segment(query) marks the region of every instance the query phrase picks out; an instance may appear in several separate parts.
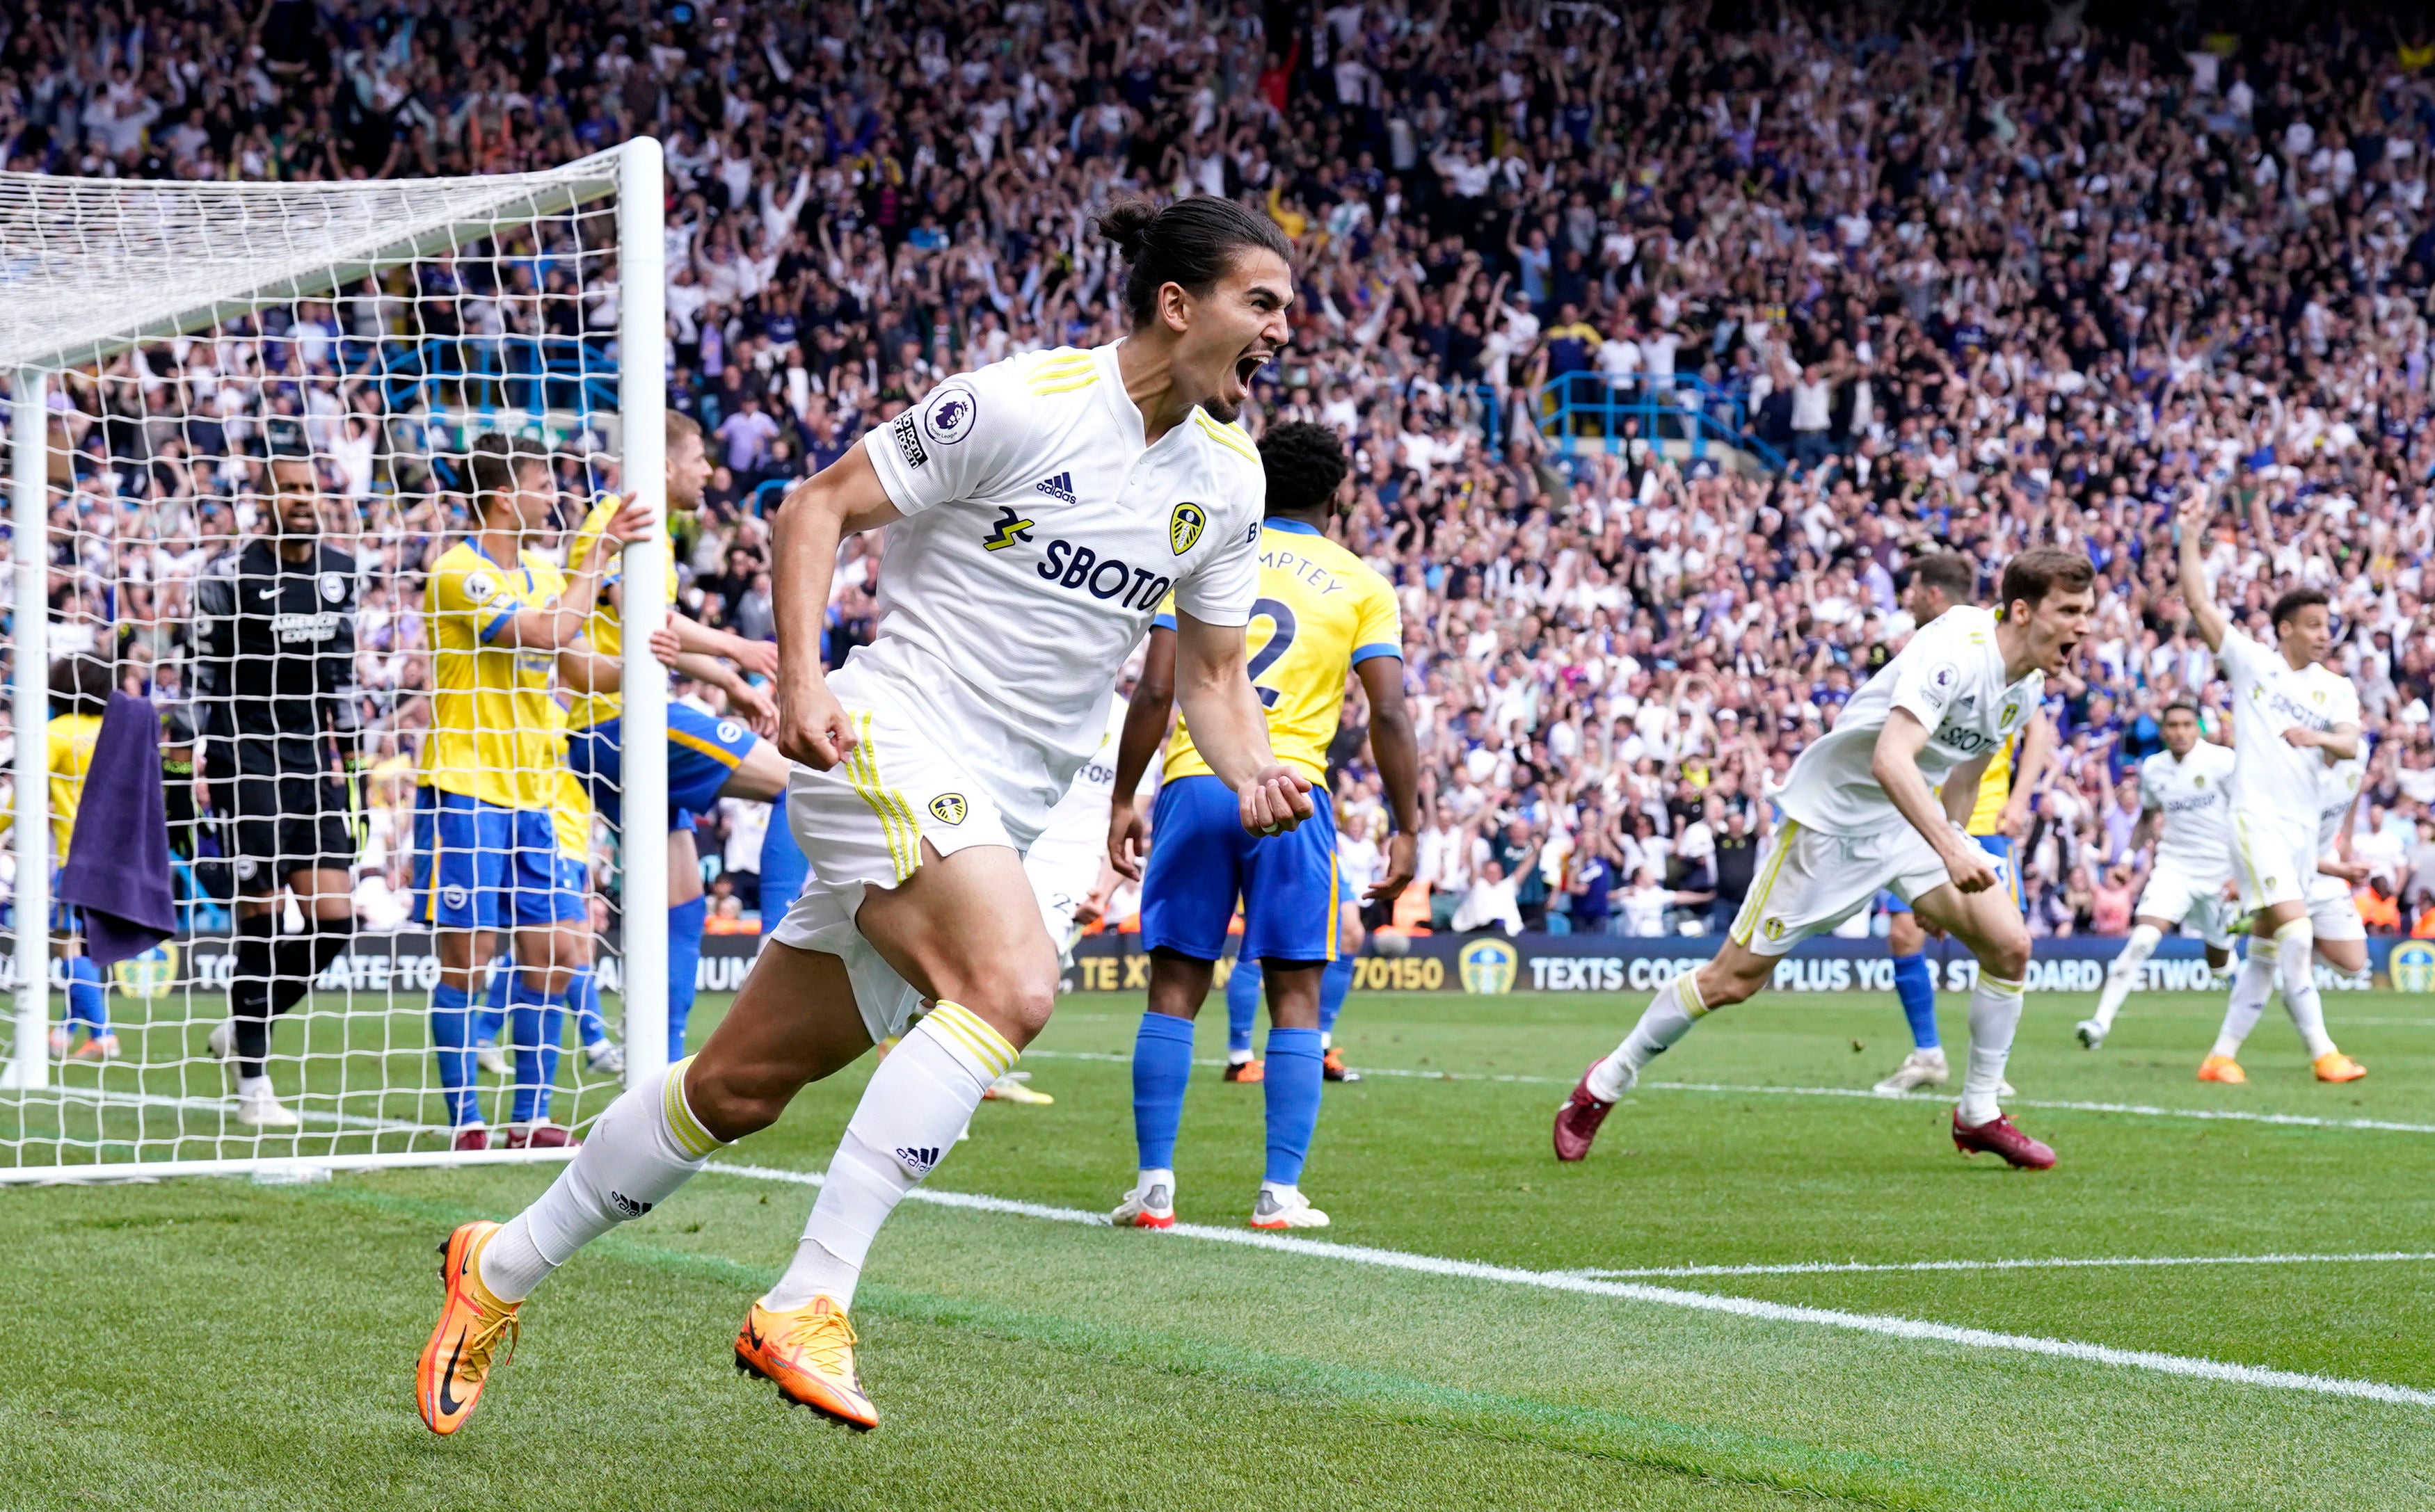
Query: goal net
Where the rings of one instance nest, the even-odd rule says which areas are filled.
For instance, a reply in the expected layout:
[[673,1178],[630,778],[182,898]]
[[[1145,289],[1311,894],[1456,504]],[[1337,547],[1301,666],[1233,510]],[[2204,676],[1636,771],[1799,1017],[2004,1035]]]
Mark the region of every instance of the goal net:
[[[0,860],[12,1006],[0,1038],[0,1182],[561,1158],[622,1080],[665,1065],[665,825],[621,835],[613,816],[665,809],[665,685],[646,644],[665,607],[665,534],[575,556],[620,495],[664,504],[664,211],[659,144],[645,139],[547,172],[440,180],[280,184],[80,180],[0,173],[0,373],[16,585],[9,625],[7,848]],[[586,583],[618,582],[623,645],[609,655],[599,627],[565,647]]]

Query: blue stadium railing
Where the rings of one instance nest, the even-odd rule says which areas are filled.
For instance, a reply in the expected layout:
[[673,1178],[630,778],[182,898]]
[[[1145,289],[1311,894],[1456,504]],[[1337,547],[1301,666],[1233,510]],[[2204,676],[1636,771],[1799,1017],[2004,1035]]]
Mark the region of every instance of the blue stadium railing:
[[1637,381],[1619,388],[1594,371],[1574,371],[1557,376],[1531,397],[1539,431],[1565,454],[1594,446],[1611,453],[1620,451],[1629,438],[1687,441],[1693,457],[1705,457],[1713,442],[1734,447],[1754,455],[1772,472],[1783,472],[1788,463],[1782,453],[1751,431],[1747,406],[1740,397],[1692,373],[1677,373],[1669,379]]
[[584,414],[613,413],[616,408],[616,360],[607,342],[577,336],[507,335],[407,337],[348,343],[355,370],[374,373],[390,413],[404,413],[419,399],[437,410],[442,404],[438,387],[456,389],[447,404],[481,412],[509,408],[533,414],[553,410]]

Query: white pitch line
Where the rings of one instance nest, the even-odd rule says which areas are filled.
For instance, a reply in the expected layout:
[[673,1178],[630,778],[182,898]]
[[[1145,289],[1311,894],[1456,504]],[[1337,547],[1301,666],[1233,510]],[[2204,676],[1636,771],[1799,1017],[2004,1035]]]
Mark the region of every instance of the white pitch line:
[[[236,1099],[130,1092],[60,1086],[42,1089],[24,1094],[98,1107],[161,1108],[233,1116],[236,1109]],[[395,1120],[307,1108],[297,1109],[298,1116],[308,1124],[334,1124],[342,1127],[376,1133],[453,1133],[447,1126],[428,1125]]]
[[[2435,1391],[2379,1383],[1942,1324],[1890,1315],[1857,1314],[1586,1277],[1576,1273],[1541,1272],[1361,1246],[1333,1244],[1253,1230],[1179,1223],[1164,1235],[1406,1272],[1601,1297],[1733,1315],[1762,1321],[1800,1323],[1891,1337],[2046,1356],[2175,1376],[2423,1407],[2435,1406]],[[915,1187],[907,1198],[930,1205],[1087,1226],[1106,1226],[1103,1213],[970,1194]],[[705,1169],[725,1175],[818,1187],[823,1180],[818,1173],[713,1161]]]
[[[2435,1125],[2369,1119],[2341,1119],[2231,1109],[2193,1109],[2128,1103],[2009,1098],[2006,1107],[2152,1117],[2240,1122],[2302,1127],[2435,1134]],[[1954,1099],[1948,1094],[1880,1094],[1870,1089],[1644,1081],[1635,1090],[1727,1094],[1840,1098],[1898,1105],[1904,1103],[1949,1106]],[[1355,1065],[1364,1077],[1384,1077],[1436,1081],[1485,1082],[1572,1087],[1576,1079],[1509,1074],[1442,1072]],[[1131,1063],[1131,1056],[1102,1053],[1027,1050],[1024,1057]],[[1214,1068],[1226,1064],[1221,1059],[1196,1059],[1195,1065]]]
[[2299,1253],[2227,1256],[2157,1257],[2059,1257],[2044,1259],[1955,1260],[1905,1263],[1803,1263],[1765,1264],[1580,1269],[1565,1273],[1593,1279],[1673,1278],[1908,1272],[2037,1270],[2046,1269],[2435,1262],[2435,1252]]

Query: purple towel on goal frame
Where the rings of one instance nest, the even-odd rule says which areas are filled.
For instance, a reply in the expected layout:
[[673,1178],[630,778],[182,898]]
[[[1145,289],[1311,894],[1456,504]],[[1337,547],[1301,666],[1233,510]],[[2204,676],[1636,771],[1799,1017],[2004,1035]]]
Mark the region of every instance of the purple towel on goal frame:
[[66,865],[61,868],[57,897],[81,911],[87,955],[102,970],[143,954],[175,933],[175,918],[157,713],[148,700],[113,692],[83,782]]

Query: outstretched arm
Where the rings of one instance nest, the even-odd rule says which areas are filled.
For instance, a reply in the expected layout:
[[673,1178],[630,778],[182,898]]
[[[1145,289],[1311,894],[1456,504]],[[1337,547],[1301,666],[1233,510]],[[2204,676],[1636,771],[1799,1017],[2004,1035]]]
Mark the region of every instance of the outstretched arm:
[[2219,650],[2231,623],[2221,608],[2214,601],[2204,575],[2202,542],[2215,513],[2215,502],[2205,485],[2195,485],[2176,511],[2175,531],[2178,541],[2180,589],[2201,637],[2210,650]]

